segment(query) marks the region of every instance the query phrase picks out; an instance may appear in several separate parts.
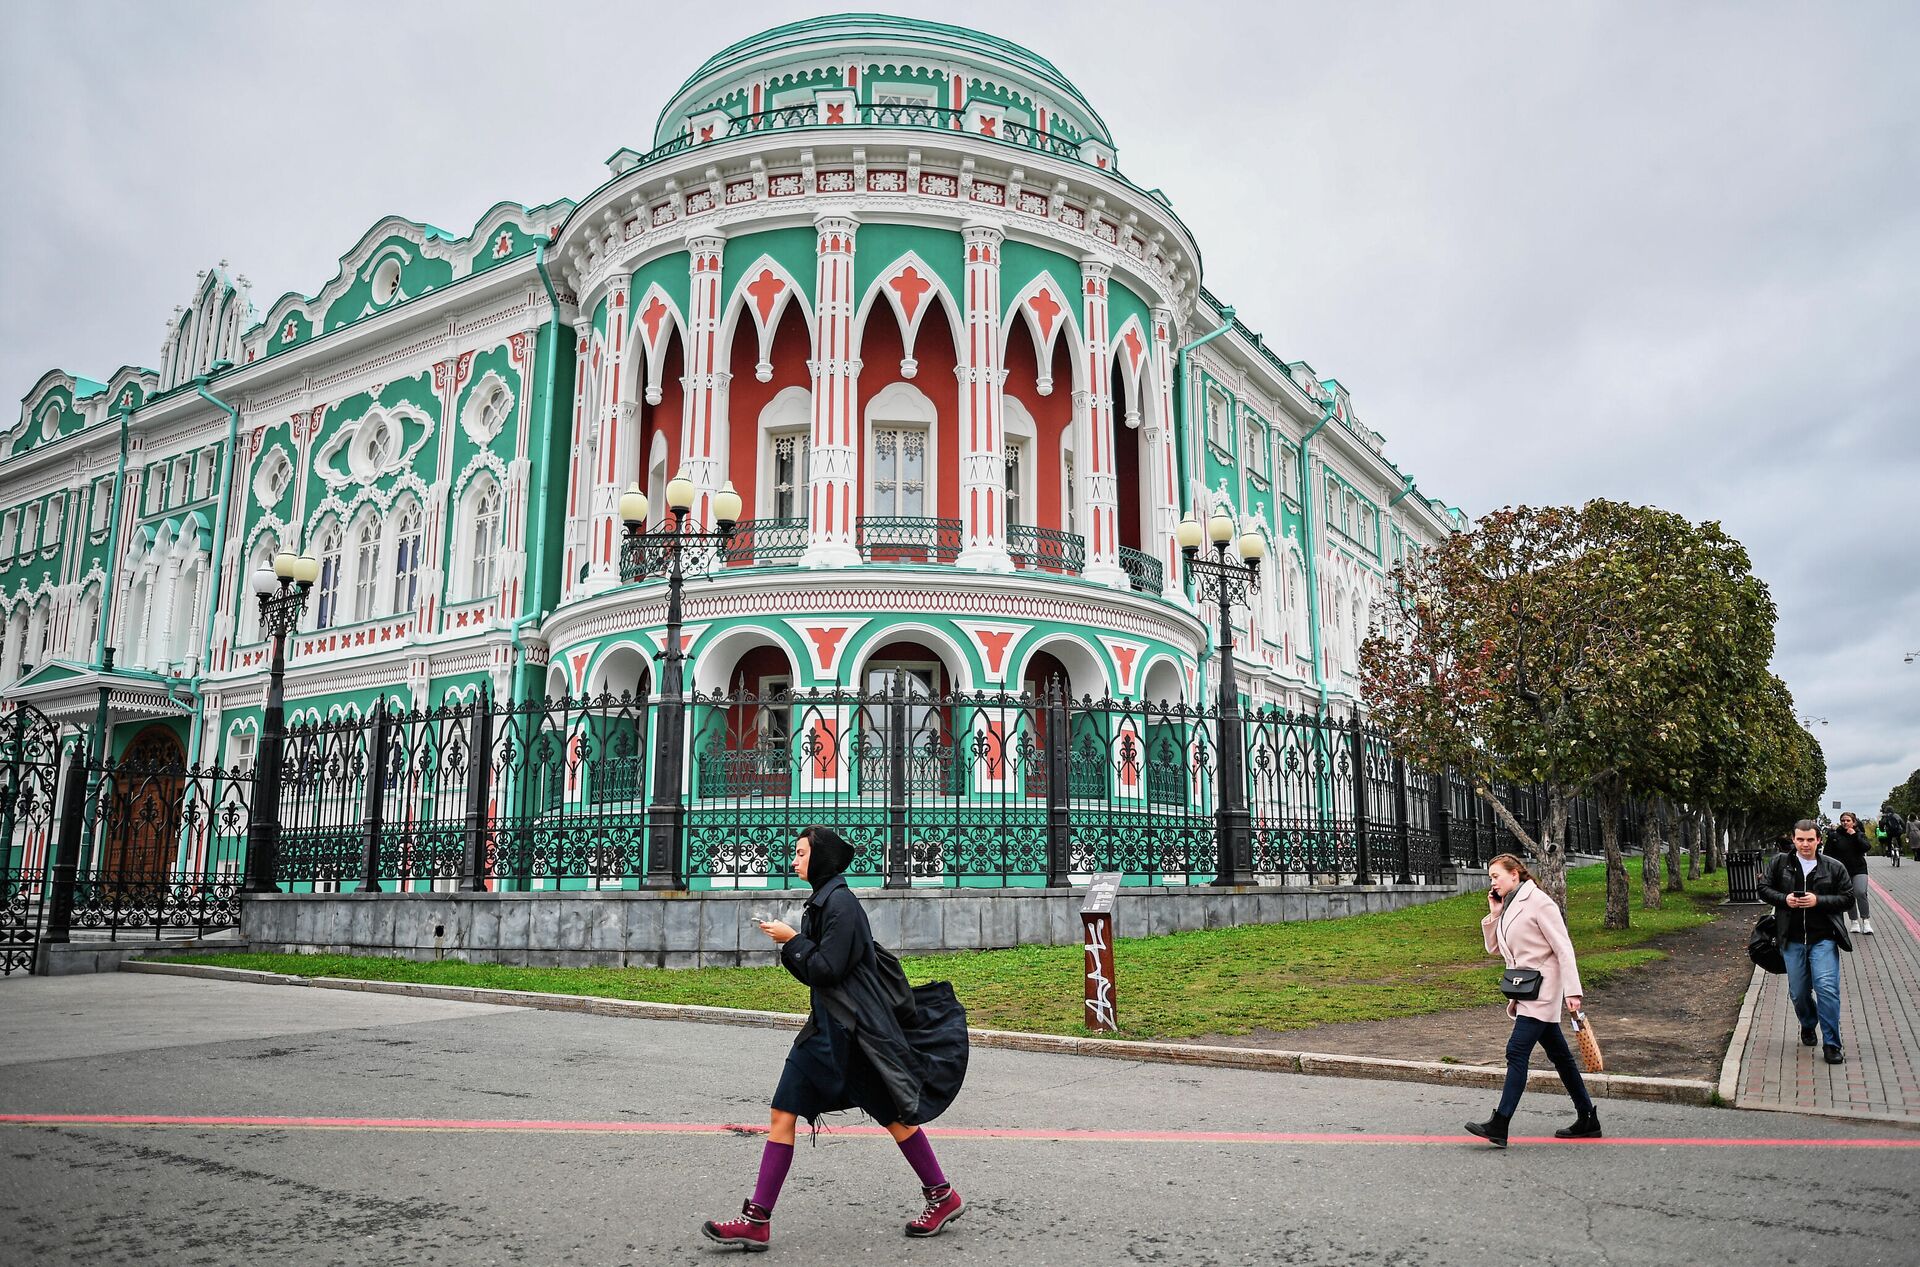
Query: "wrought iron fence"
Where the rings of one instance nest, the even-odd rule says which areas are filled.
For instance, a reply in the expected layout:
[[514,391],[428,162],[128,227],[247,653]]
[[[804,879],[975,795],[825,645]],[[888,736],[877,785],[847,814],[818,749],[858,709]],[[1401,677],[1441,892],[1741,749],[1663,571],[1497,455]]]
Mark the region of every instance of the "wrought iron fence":
[[808,521],[802,517],[745,520],[736,525],[731,540],[721,549],[721,561],[728,566],[741,567],[787,566],[797,564],[808,544]]
[[[0,933],[6,971],[32,970],[33,945],[54,928],[115,937],[203,932],[237,923],[239,894],[250,878],[297,891],[535,890],[629,887],[777,888],[791,886],[791,843],[814,822],[838,827],[855,847],[854,882],[900,886],[993,887],[1073,884],[1096,872],[1121,872],[1131,883],[1204,884],[1223,874],[1222,744],[1241,744],[1253,881],[1273,884],[1431,882],[1513,847],[1489,804],[1458,774],[1434,775],[1404,761],[1383,734],[1359,722],[1273,710],[1223,714],[1213,707],[1029,693],[935,693],[904,672],[880,689],[694,695],[682,704],[630,694],[496,704],[482,697],[426,710],[388,709],[289,730],[275,821],[255,821],[252,771],[91,761],[72,749],[63,762],[57,730],[40,719],[0,718],[0,838],[8,842]],[[1549,808],[1534,788],[1499,786],[1501,806],[1534,830]],[[1567,845],[1579,851],[1599,836],[1593,805],[1568,801]]]
[[856,521],[856,540],[862,559],[868,562],[915,563],[935,563],[952,562],[958,558],[963,540],[962,524],[958,519],[900,516],[863,516]]
[[[833,103],[824,108],[811,102],[732,117],[724,127],[685,132],[641,156],[635,165],[642,166],[702,145],[765,131],[852,125],[958,131],[967,129],[964,111],[922,104],[857,104],[848,109]],[[977,135],[1083,163],[1080,142],[1008,119]]]

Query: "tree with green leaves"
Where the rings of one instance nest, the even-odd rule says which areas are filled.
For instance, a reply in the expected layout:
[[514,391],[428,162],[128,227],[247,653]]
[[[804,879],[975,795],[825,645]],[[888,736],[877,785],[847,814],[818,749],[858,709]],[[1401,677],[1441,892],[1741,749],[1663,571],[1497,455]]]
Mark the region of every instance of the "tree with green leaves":
[[1920,819],[1920,770],[1916,770],[1902,783],[1897,785],[1891,790],[1881,806],[1881,813],[1893,812],[1909,820]]

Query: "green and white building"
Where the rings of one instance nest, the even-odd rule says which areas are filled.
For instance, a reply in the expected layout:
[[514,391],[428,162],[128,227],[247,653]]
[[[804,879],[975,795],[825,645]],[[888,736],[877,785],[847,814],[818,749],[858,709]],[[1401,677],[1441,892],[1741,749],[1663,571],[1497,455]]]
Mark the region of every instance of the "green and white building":
[[486,693],[496,701],[652,689],[665,614],[664,585],[622,581],[618,496],[636,483],[661,507],[666,480],[683,470],[698,487],[697,517],[730,482],[746,505],[728,565],[688,585],[685,644],[697,689],[864,686],[900,669],[931,692],[1013,689],[1063,677],[1074,695],[1197,702],[1210,690],[1211,620],[1182,593],[1176,522],[1223,506],[1267,541],[1267,566],[1237,652],[1248,702],[1309,710],[1354,702],[1358,642],[1390,565],[1463,523],[1389,461],[1340,382],[1273,353],[1224,306],[1172,201],[1125,174],[1116,140],[1088,99],[1046,59],[1003,39],[933,22],[853,14],[785,25],[720,50],[667,100],[649,146],[615,151],[599,188],[538,207],[502,202],[462,234],[392,216],[366,230],[315,292],[262,301],[224,262],[201,275],[149,368],[43,375],[0,438],[0,687],[63,724],[89,725],[105,701],[108,753],[248,764],[259,730],[267,658],[248,578],[280,549],[319,558],[322,575],[287,654],[290,722],[362,713],[383,697],[414,708]]

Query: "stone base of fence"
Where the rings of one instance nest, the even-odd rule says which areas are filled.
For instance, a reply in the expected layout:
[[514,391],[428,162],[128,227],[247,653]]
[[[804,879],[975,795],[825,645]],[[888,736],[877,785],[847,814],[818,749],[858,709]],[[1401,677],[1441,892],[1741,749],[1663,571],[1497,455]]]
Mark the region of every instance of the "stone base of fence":
[[[763,914],[798,926],[803,892],[604,892],[551,893],[279,894],[248,896],[242,903],[241,936],[255,951],[333,953],[549,967],[692,967],[772,965],[776,955],[753,921]],[[1080,945],[1080,890],[1035,888],[979,890],[858,890],[877,940],[898,952],[919,953],[1032,945]],[[1327,919],[1397,910],[1445,898],[1483,882],[1465,873],[1456,884],[1233,888],[1138,887],[1124,889],[1115,909],[1119,936],[1144,936],[1231,926]]]

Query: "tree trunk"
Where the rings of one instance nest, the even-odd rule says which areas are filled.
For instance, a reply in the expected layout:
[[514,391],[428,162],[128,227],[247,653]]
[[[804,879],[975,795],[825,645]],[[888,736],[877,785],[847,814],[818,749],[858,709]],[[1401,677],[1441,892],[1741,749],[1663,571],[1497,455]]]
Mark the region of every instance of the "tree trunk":
[[1613,930],[1630,928],[1628,881],[1622,850],[1620,827],[1622,809],[1619,797],[1603,793],[1599,799],[1601,835],[1606,871],[1606,908],[1603,927]]
[[1660,861],[1662,826],[1658,809],[1652,802],[1644,803],[1639,814],[1641,841],[1641,868],[1642,908],[1649,910],[1659,910],[1662,903],[1660,879]]
[[[1690,818],[1675,811],[1665,815],[1667,823],[1666,844],[1666,892],[1684,892],[1685,886],[1681,871],[1681,854],[1683,838],[1689,828]],[[1697,852],[1694,856],[1697,867]]]
[[1705,856],[1705,870],[1709,873],[1717,872],[1722,862],[1722,843],[1719,835],[1721,828],[1720,820],[1714,810],[1710,807],[1703,812],[1703,852]]
[[1551,840],[1534,841],[1506,804],[1491,789],[1476,783],[1475,793],[1490,805],[1496,818],[1519,845],[1538,886],[1553,897],[1564,913],[1566,903],[1565,852],[1562,842]]

